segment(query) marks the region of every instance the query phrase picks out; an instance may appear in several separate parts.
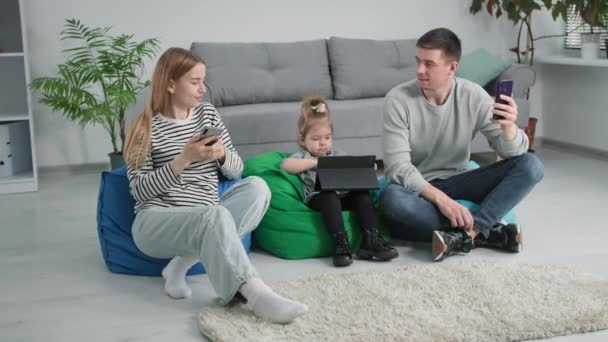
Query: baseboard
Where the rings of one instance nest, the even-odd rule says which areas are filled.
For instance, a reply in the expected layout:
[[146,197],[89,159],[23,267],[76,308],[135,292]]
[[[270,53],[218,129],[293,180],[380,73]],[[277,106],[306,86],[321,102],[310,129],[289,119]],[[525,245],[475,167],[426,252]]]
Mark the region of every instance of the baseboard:
[[593,157],[608,160],[608,150],[604,150],[586,146],[561,141],[549,138],[543,137],[539,137],[535,139],[535,146],[538,142],[541,147],[548,148],[557,148],[561,150]]
[[100,173],[103,171],[109,171],[110,167],[109,163],[89,163],[87,164],[59,165],[60,166],[47,166],[39,167],[38,171],[41,176],[52,174],[72,174],[95,173]]

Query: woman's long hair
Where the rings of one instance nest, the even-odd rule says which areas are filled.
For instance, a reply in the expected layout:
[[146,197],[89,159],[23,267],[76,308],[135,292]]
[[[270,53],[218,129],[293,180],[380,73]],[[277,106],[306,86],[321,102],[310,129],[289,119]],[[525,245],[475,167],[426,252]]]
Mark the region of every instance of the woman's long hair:
[[157,63],[154,71],[151,90],[152,90],[151,96],[146,105],[144,112],[140,113],[131,125],[127,137],[123,153],[128,166],[133,169],[140,169],[143,165],[151,147],[151,140],[152,118],[155,112],[166,112],[170,104],[170,95],[168,91],[171,79],[176,81],[198,64],[204,64],[203,60],[189,51],[181,48],[169,48],[162,55]]

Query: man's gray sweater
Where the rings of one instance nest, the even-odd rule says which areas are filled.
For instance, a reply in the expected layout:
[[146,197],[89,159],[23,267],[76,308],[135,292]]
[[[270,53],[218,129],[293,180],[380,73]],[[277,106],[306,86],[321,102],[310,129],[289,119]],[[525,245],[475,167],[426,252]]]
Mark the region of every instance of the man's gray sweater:
[[470,155],[471,141],[480,131],[487,139],[489,144],[501,157],[506,158],[523,154],[528,149],[528,138],[520,128],[514,139],[507,141],[502,137],[502,131],[499,125],[491,121],[494,99],[480,86],[467,80],[455,78],[448,99],[440,106],[430,105],[415,80],[404,83],[392,89],[385,97],[383,136],[385,173],[390,181],[402,185],[413,192],[420,193],[432,179],[445,178],[467,171]]

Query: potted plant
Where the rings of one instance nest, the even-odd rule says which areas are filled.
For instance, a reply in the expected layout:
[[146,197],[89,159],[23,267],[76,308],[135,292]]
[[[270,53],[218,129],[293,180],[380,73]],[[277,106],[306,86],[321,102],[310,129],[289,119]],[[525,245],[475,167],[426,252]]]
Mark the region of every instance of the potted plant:
[[[540,11],[545,9],[551,12],[554,20],[561,16],[565,22],[567,18],[567,11],[570,4],[571,0],[560,0],[556,1],[550,0],[472,0],[469,10],[471,14],[476,14],[484,8],[489,15],[499,18],[505,13],[510,21],[519,26],[518,33],[516,40],[516,46],[511,49],[517,56],[517,62],[528,64],[532,67],[534,60],[534,46],[535,42],[541,39],[564,36],[566,34],[554,35],[547,35],[535,37],[532,31],[532,14],[536,11]],[[525,33],[526,39],[525,45],[522,50],[521,41],[522,33]],[[524,58],[522,62],[522,55]]]
[[153,58],[159,49],[159,42],[156,38],[134,41],[133,36],[124,34],[113,36],[108,33],[111,27],[99,28],[89,28],[75,19],[67,19],[60,39],[78,42],[77,46],[63,50],[70,54],[65,62],[57,66],[57,76],[35,78],[30,85],[31,89],[40,93],[39,102],[48,106],[55,111],[60,111],[68,118],[77,122],[82,126],[89,124],[100,124],[109,134],[113,149],[109,155],[112,169],[123,165],[122,150],[125,139],[125,113],[129,106],[135,103],[137,95],[149,85],[149,81],[142,81],[144,60]]
[[[534,61],[534,42],[539,39],[547,38],[551,36],[534,37],[531,24],[532,16],[533,12],[542,10],[543,8],[552,9],[558,8],[563,5],[557,4],[553,4],[551,0],[544,1],[534,0],[472,0],[469,9],[470,13],[474,15],[478,13],[483,9],[491,16],[499,18],[506,12],[508,20],[519,26],[516,42],[516,46],[509,50],[516,53],[517,63],[524,63],[532,66]],[[525,131],[529,139],[529,151],[533,152],[533,144],[536,124],[538,119],[531,116],[528,121],[528,125]],[[522,33],[525,33],[526,39],[525,45],[522,50],[521,41]]]
[[606,28],[608,23],[608,0],[561,0],[557,2],[561,2],[566,3],[573,8],[575,14],[586,24],[589,26],[589,32],[581,33],[581,58],[599,58],[600,34],[599,32],[593,30],[599,28]]

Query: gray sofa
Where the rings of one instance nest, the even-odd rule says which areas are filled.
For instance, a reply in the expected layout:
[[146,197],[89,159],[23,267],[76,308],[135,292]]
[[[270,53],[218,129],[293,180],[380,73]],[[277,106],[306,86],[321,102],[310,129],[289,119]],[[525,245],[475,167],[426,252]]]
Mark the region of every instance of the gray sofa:
[[[318,95],[328,98],[334,122],[334,144],[349,153],[357,155],[373,154],[382,159],[382,119],[383,97],[393,87],[415,77],[415,40],[377,40],[331,37],[330,39],[281,43],[238,43],[194,42],[190,50],[204,59],[207,66],[207,100],[216,106],[231,134],[233,141],[243,158],[269,151],[295,151],[300,100],[305,96]],[[519,125],[523,127],[527,124],[529,104],[523,95],[534,82],[534,73],[528,66],[514,65],[501,74],[498,79],[514,79],[514,93],[520,109]],[[482,136],[478,136],[473,145],[474,153],[490,149]],[[495,86],[495,80],[484,86],[491,91]]]

